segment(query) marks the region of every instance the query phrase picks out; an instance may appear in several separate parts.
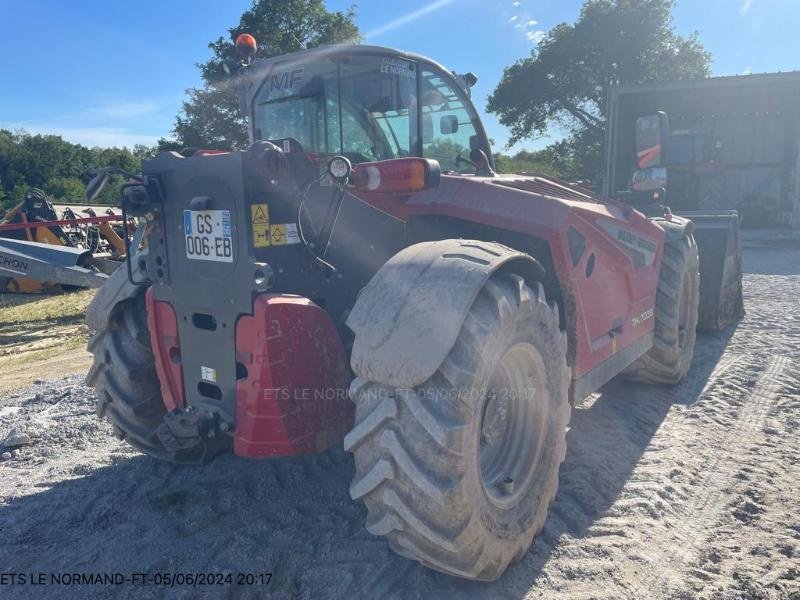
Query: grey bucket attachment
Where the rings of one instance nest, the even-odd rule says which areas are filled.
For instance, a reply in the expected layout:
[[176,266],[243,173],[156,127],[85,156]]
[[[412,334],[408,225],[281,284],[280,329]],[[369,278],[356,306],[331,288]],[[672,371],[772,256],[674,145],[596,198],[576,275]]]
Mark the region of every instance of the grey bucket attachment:
[[737,211],[722,211],[714,213],[695,211],[680,211],[680,215],[691,219],[694,224],[694,236],[698,246],[700,262],[700,294],[698,328],[702,330],[721,330],[744,316],[745,312],[743,307],[741,253],[739,230],[739,219]]

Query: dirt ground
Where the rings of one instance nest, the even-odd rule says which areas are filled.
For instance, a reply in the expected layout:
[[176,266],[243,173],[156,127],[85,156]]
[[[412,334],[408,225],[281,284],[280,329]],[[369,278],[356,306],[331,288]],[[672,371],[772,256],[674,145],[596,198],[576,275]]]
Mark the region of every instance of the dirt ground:
[[84,323],[85,308],[93,295],[92,291],[81,292],[52,296],[13,294],[0,294],[0,393],[30,385],[44,376],[54,378],[65,375],[85,372],[91,364],[91,356],[85,348],[89,333]]
[[[694,366],[683,384],[669,389],[613,382],[573,411],[559,491],[544,529],[528,554],[496,583],[473,583],[435,573],[391,553],[384,541],[365,532],[365,509],[347,496],[353,469],[349,455],[256,462],[227,456],[206,467],[188,468],[161,463],[138,453],[112,437],[110,427],[93,416],[93,392],[82,385],[80,376],[52,379],[0,395],[0,439],[13,429],[30,434],[32,442],[0,464],[0,573],[64,573],[215,573],[232,576],[234,583],[217,586],[101,585],[4,585],[0,574],[0,595],[6,597],[269,598],[501,598],[800,598],[800,243],[748,245],[744,253],[747,319],[724,333],[699,335]],[[235,585],[239,573],[266,573],[273,578]]]

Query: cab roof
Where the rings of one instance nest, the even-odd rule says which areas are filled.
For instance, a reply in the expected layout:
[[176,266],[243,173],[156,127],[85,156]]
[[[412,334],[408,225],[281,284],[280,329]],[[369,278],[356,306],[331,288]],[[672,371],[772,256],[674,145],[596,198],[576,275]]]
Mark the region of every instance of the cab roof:
[[267,68],[279,63],[290,62],[306,62],[318,57],[327,56],[362,55],[373,55],[377,54],[426,63],[449,74],[452,72],[439,63],[423,55],[388,47],[354,44],[342,44],[340,45],[324,45],[313,48],[271,57],[266,59],[257,59],[253,61],[252,68],[258,69]]

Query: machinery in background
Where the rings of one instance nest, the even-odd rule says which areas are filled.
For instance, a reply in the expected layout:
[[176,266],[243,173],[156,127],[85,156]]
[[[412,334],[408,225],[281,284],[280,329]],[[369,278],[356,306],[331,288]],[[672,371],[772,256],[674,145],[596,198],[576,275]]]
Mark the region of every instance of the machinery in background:
[[[124,229],[120,212],[111,207],[89,206],[75,208],[65,205],[54,205],[43,191],[33,188],[26,195],[23,201],[8,211],[0,224],[0,292],[23,293],[57,293],[73,287],[99,287],[107,275],[113,272],[125,257]],[[105,214],[98,216],[95,210],[103,210]]]

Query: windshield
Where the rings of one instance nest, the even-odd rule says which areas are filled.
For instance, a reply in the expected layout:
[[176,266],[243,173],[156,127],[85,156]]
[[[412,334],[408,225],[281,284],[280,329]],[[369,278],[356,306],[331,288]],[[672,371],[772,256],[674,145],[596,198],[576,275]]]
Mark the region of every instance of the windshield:
[[417,127],[415,104],[417,71],[415,63],[394,57],[368,56],[351,56],[343,60],[319,58],[312,63],[279,64],[267,75],[255,99],[254,120],[256,139],[272,139],[293,138],[300,142],[306,151],[347,156],[354,163],[403,157],[411,154],[413,134]]

